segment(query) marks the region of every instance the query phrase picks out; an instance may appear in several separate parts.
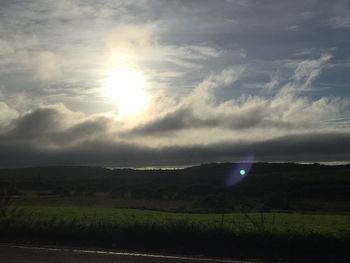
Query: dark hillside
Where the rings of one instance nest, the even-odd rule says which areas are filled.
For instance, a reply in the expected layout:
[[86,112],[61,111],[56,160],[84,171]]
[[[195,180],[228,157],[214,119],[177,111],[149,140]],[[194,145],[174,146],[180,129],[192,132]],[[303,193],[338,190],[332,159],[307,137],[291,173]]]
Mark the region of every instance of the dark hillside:
[[0,185],[13,195],[25,197],[27,192],[36,191],[41,195],[51,196],[94,196],[99,192],[110,198],[156,200],[182,200],[191,202],[194,208],[214,210],[220,209],[235,210],[247,206],[256,209],[307,210],[323,209],[348,211],[350,202],[350,165],[328,166],[317,164],[271,163],[255,163],[246,178],[236,185],[225,187],[225,180],[236,166],[241,165],[236,163],[224,163],[220,164],[207,164],[181,169],[161,169],[145,170],[123,169],[109,169],[97,167],[43,167],[12,169],[0,169]]

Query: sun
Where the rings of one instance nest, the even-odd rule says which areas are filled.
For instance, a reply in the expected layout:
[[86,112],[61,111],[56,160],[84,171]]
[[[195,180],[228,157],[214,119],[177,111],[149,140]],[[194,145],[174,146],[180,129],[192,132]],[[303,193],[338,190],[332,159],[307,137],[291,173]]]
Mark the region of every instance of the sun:
[[140,72],[134,69],[128,68],[119,68],[110,71],[105,81],[104,85],[104,89],[105,95],[111,99],[118,107],[118,116],[124,116],[131,115],[141,113],[145,108],[148,100],[147,95],[145,91],[145,79],[144,75]]

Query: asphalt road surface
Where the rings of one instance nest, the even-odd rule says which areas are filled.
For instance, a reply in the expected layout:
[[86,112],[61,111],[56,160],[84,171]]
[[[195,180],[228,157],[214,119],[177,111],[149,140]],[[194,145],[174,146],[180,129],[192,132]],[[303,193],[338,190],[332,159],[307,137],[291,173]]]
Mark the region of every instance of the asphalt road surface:
[[170,263],[216,263],[222,262],[223,263],[243,263],[240,261],[223,260],[199,258],[183,257],[159,255],[130,253],[114,252],[87,250],[78,250],[54,248],[34,247],[30,246],[8,245],[0,245],[0,262],[3,263],[68,263],[91,263],[93,262],[104,263]]

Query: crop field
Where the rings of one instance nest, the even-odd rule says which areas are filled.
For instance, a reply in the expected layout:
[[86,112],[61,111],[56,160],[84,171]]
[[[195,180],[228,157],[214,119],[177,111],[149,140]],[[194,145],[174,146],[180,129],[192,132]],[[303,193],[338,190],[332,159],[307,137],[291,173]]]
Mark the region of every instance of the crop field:
[[7,242],[23,240],[24,242],[89,247],[89,246],[164,253],[194,254],[198,253],[202,255],[248,259],[254,257],[270,259],[288,258],[292,257],[309,259],[315,257],[333,259],[334,255],[343,258],[347,256],[346,248],[350,243],[350,220],[348,214],[313,214],[291,213],[240,213],[210,214],[178,213],[136,209],[78,206],[11,206],[3,210],[0,219],[0,239]]
[[202,227],[211,228],[216,228],[221,227],[235,231],[262,230],[268,231],[289,232],[301,233],[304,232],[328,234],[340,234],[350,227],[350,215],[322,214],[277,213],[244,213],[210,214],[176,213],[133,209],[75,206],[25,206],[20,208],[21,213],[23,213],[23,220],[38,220],[42,221],[59,220],[67,223],[74,221],[83,224],[94,224],[99,223],[120,225],[121,224],[142,224],[163,225],[172,224],[177,222],[197,225]]

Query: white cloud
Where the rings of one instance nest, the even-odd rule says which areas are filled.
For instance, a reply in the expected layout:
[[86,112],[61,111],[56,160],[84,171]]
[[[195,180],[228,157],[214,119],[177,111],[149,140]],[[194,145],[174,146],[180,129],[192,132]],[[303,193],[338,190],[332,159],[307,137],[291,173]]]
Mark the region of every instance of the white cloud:
[[270,82],[266,83],[264,86],[264,90],[266,90],[268,92],[272,92],[275,88],[279,87],[279,77],[277,72],[273,72],[275,73],[271,74],[271,78]]
[[327,56],[315,61],[305,61],[299,64],[289,83],[280,85],[277,74],[273,75],[273,79],[267,86],[277,90],[284,90],[288,87],[294,88],[286,92],[279,92],[271,97],[242,95],[238,97],[221,102],[215,96],[216,89],[232,85],[241,77],[244,68],[228,68],[217,74],[212,74],[199,83],[191,93],[176,102],[167,103],[167,107],[152,119],[140,123],[131,130],[129,136],[152,136],[152,142],[163,143],[166,137],[166,142],[174,144],[203,143],[209,142],[213,143],[223,140],[232,138],[244,140],[273,138],[277,136],[283,136],[292,133],[299,133],[337,130],[339,126],[324,126],[324,122],[337,116],[350,108],[350,99],[332,98],[324,97],[316,100],[306,97],[295,91],[302,86],[311,85],[316,76],[320,73],[324,62],[330,60]]
[[43,81],[49,81],[58,77],[61,76],[63,68],[65,67],[67,63],[65,62],[63,58],[52,52],[46,51],[42,51],[44,52],[40,52],[37,54],[33,54],[31,59],[36,62],[34,63],[35,67],[35,78],[39,79]]
[[349,29],[350,27],[350,14],[349,14],[342,16],[338,16],[330,18],[329,20],[329,24],[334,28],[340,28]]
[[0,40],[0,57],[6,55],[6,56],[11,55],[13,55],[15,51],[13,47],[8,42],[8,41],[1,39]]
[[280,95],[293,92],[291,93],[299,92],[311,87],[312,82],[319,76],[324,68],[325,68],[332,57],[330,54],[323,54],[319,59],[309,60],[305,60],[297,64],[294,74],[290,82],[289,82],[280,89]]
[[295,31],[299,30],[299,26],[295,25],[290,25],[292,26],[287,26],[285,29],[288,31]]
[[107,42],[107,48],[112,54],[116,56],[125,53],[132,55],[141,51],[144,49],[157,44],[157,40],[155,34],[156,25],[151,23],[141,25],[131,24],[122,25],[118,26],[112,34],[108,37]]
[[3,127],[7,126],[10,122],[19,116],[18,112],[14,109],[10,108],[6,103],[2,102],[0,102],[0,128]]
[[213,110],[210,107],[214,104],[216,99],[213,93],[215,89],[226,86],[231,85],[236,81],[237,81],[240,76],[244,71],[244,67],[237,68],[228,68],[223,70],[218,74],[212,74],[205,79],[195,87],[193,91],[185,98],[180,102],[180,107],[191,107],[196,112],[200,112],[204,111],[209,114],[210,110]]

